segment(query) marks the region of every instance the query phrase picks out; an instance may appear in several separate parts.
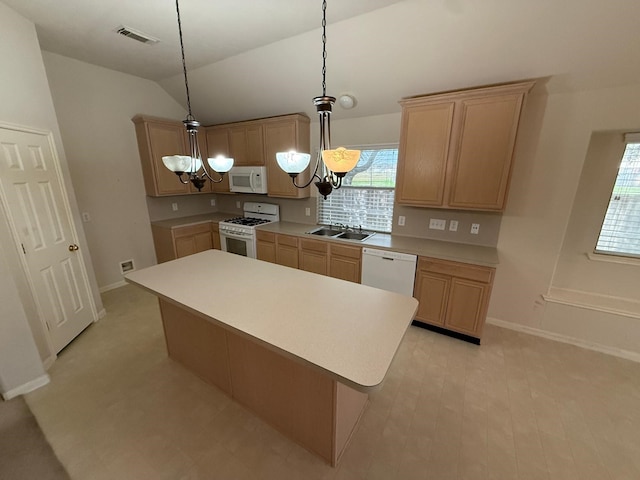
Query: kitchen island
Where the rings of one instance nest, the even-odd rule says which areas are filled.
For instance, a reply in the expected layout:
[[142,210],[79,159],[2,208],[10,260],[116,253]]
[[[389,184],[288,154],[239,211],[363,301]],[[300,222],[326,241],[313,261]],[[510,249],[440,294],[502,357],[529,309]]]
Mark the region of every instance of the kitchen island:
[[215,385],[286,435],[333,465],[337,464],[366,405],[369,390],[382,382],[404,335],[414,316],[418,304],[414,298],[336,279],[214,250],[210,250],[128,274],[126,280],[138,285],[159,297],[163,323],[169,356],[184,365],[206,381]]

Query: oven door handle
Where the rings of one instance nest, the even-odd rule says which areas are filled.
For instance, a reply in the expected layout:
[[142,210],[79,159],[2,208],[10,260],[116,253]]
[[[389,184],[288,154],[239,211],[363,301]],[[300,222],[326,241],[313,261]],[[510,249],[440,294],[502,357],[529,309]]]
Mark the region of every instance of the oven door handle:
[[242,240],[251,239],[252,235],[250,234],[238,234],[224,231],[220,231],[221,236],[225,236],[231,238],[238,239]]

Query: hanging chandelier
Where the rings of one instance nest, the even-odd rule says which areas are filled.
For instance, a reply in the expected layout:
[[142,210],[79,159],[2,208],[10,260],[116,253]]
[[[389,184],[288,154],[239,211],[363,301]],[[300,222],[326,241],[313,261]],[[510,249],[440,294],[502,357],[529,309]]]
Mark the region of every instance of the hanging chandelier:
[[[298,188],[306,188],[316,179],[315,184],[320,194],[326,199],[333,189],[341,187],[344,176],[356,166],[360,157],[360,150],[348,150],[342,147],[331,150],[330,114],[337,98],[326,95],[326,11],[327,1],[323,0],[322,5],[323,16],[322,21],[322,44],[323,48],[322,67],[322,95],[314,98],[313,102],[319,115],[320,133],[320,144],[312,177],[305,185],[296,184],[296,177],[308,167],[310,162],[310,154],[292,151],[288,152],[277,152],[276,157],[278,164],[292,179],[293,184]],[[322,168],[325,174],[321,177],[318,173],[321,163],[321,158],[324,164]]]
[[215,180],[208,170],[202,159],[197,135],[200,124],[195,118],[192,113],[185,57],[179,5],[178,0],[176,0],[176,8],[183,70],[187,100],[188,114],[183,122],[187,132],[189,155],[162,156],[162,161],[167,168],[175,173],[183,184],[192,183],[200,192],[208,178],[213,183],[221,183],[225,174],[233,167],[234,159],[219,155],[214,158],[208,158],[207,162],[211,170],[219,174],[220,178]]

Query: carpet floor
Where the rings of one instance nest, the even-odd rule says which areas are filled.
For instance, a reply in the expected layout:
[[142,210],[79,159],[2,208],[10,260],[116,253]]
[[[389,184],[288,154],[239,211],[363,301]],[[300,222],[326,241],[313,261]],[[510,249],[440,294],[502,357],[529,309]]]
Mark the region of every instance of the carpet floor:
[[55,454],[22,396],[4,402],[0,401],[0,479],[7,480],[69,480],[69,476]]

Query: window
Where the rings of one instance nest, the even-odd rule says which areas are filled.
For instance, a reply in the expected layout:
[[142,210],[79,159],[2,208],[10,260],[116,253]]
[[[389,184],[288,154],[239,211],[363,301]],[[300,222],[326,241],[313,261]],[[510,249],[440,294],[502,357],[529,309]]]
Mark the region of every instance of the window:
[[626,135],[626,148],[619,169],[607,210],[596,246],[595,253],[640,257],[640,133]]
[[342,187],[333,191],[326,200],[318,196],[318,210],[319,224],[334,224],[339,223],[371,230],[383,232],[391,232],[393,212],[397,160],[398,152],[396,144],[391,146],[348,147],[361,149],[361,157],[355,168],[344,177]]

